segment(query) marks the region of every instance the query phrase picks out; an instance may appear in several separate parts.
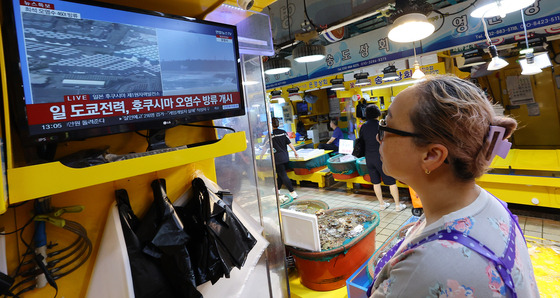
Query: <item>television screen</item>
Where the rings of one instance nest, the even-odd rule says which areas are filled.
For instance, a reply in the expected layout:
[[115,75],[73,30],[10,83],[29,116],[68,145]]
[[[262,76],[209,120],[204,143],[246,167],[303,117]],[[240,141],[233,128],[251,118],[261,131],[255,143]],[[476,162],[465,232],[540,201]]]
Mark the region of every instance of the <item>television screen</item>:
[[308,111],[308,106],[306,102],[297,102],[296,110],[298,115],[307,115]]
[[4,8],[4,41],[8,74],[10,108],[28,141],[37,142],[62,141],[143,129],[159,129],[191,122],[242,115],[245,111],[242,90],[236,27],[97,2],[49,0],[42,1],[8,0]]

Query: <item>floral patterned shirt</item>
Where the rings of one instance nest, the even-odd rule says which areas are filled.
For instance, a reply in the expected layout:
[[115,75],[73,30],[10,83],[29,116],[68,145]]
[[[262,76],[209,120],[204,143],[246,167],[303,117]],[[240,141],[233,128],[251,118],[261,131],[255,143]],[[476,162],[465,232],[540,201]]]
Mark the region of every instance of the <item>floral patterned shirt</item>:
[[[430,241],[402,253],[407,244],[416,242],[438,231],[451,228],[464,233],[478,240],[489,248],[499,257],[503,257],[509,235],[509,225],[512,218],[502,204],[482,188],[476,200],[467,207],[444,216],[427,227],[424,215],[410,230],[394,257],[382,268],[374,285],[372,297],[502,297],[510,297],[509,293],[493,263],[488,259],[459,243],[453,241],[441,240]],[[515,241],[516,251],[515,264],[511,274],[515,285],[515,289],[518,297],[539,297],[532,265],[524,239],[519,229],[515,227],[516,235]]]

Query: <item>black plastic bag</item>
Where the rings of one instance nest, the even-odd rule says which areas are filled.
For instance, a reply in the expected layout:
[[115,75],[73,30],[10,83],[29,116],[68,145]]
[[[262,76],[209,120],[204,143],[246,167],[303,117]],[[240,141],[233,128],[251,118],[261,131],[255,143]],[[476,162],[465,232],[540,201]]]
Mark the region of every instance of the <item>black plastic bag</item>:
[[[187,244],[190,238],[184,230],[184,226],[166,194],[165,179],[153,180],[151,185],[153,190],[154,200],[146,218],[142,220],[142,224],[139,230],[144,226],[143,231],[147,237],[149,232],[153,232],[154,222],[158,225],[152,238],[143,249],[143,252],[160,260],[163,272],[172,285],[175,290],[180,293],[182,297],[202,297],[202,295],[196,288],[196,275],[192,265],[190,255],[187,249]],[[152,218],[156,219],[152,222]]]
[[354,142],[354,147],[352,153],[352,155],[358,158],[364,157],[365,155],[365,142],[363,138],[362,137],[358,137]]
[[128,194],[125,189],[115,190],[116,198],[120,219],[129,259],[135,295],[138,298],[157,298],[180,297],[173,290],[162,270],[157,260],[142,253],[142,246],[138,237],[134,231],[140,222],[134,213],[130,205]]
[[213,285],[222,277],[228,277],[231,270],[234,266],[227,253],[220,245],[208,228],[207,223],[210,217],[210,198],[204,182],[198,178],[192,182],[194,197],[186,202],[185,207],[176,207],[177,211],[182,220],[185,225],[184,229],[191,238],[187,245],[188,250],[191,257],[193,267],[196,273],[196,284],[199,285],[211,280]]
[[220,200],[217,200],[212,209],[212,214],[208,223],[208,227],[228,253],[235,266],[239,269],[243,266],[249,252],[256,245],[256,240],[251,234],[243,225],[232,211],[231,206],[232,200],[233,198],[231,193],[222,191],[218,193]]
[[197,273],[197,285],[210,281],[214,284],[221,277],[228,277],[233,267],[242,268],[249,252],[256,245],[256,240],[243,225],[231,210],[232,195],[228,192],[219,192],[216,203],[214,203],[203,180],[199,178],[195,178],[192,183],[194,198],[188,201],[184,208],[178,209],[185,224],[185,229],[192,238],[187,245],[192,261]]

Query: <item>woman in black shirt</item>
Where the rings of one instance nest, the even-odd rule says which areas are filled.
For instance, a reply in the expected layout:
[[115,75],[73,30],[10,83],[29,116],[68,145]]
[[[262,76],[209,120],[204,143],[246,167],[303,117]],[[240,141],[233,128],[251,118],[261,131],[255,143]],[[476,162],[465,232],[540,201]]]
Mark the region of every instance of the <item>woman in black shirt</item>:
[[389,203],[384,201],[382,196],[381,185],[381,180],[389,187],[392,197],[394,198],[396,211],[401,211],[406,208],[406,205],[399,202],[399,195],[398,188],[396,184],[396,180],[392,177],[385,175],[382,169],[382,163],[380,156],[379,149],[380,145],[376,138],[379,128],[379,124],[378,117],[382,114],[376,104],[370,104],[366,106],[365,114],[366,122],[361,127],[359,132],[365,143],[365,153],[366,163],[372,184],[373,184],[375,193],[380,205],[380,210],[384,210],[391,205]]

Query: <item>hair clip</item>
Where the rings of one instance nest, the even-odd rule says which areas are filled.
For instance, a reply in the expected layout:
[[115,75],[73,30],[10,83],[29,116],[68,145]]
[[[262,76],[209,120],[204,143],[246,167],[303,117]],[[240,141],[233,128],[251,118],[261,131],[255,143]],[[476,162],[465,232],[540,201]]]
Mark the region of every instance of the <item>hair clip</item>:
[[510,141],[504,140],[505,131],[506,131],[504,127],[491,125],[487,139],[488,143],[490,144],[489,148],[487,152],[486,158],[489,163],[492,162],[493,158],[497,155],[504,159],[505,159],[512,145]]

